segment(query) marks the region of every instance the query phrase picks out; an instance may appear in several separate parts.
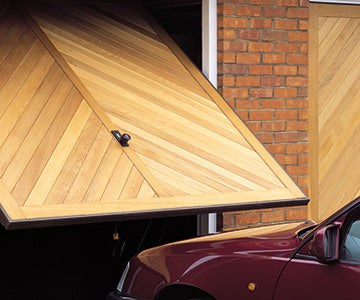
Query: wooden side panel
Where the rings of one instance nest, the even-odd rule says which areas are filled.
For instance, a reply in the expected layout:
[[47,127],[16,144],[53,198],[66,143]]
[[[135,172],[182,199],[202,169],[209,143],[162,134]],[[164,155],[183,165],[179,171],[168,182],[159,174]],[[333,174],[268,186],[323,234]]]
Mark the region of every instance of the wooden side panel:
[[353,199],[359,193],[360,183],[357,179],[360,175],[360,169],[356,167],[360,162],[360,151],[358,146],[360,141],[360,87],[359,83],[360,77],[360,6],[341,6],[327,5],[312,5],[315,20],[314,24],[318,23],[318,28],[312,28],[318,43],[312,47],[313,55],[318,58],[316,62],[311,62],[317,67],[316,90],[317,98],[312,97],[311,101],[317,101],[317,113],[313,117],[318,127],[313,129],[313,134],[317,136],[318,150],[317,158],[318,170],[318,181],[317,196],[318,218],[323,219]]
[[[162,189],[169,195],[175,196],[244,191],[266,191],[286,187],[215,103],[179,60],[152,30],[148,30],[149,25],[139,28],[139,24],[129,24],[118,8],[76,6],[69,7],[52,6],[51,11],[40,7],[30,10],[32,15],[61,54],[110,118],[120,132],[128,132],[132,137],[131,146],[159,182]],[[132,13],[128,7],[127,14]]]

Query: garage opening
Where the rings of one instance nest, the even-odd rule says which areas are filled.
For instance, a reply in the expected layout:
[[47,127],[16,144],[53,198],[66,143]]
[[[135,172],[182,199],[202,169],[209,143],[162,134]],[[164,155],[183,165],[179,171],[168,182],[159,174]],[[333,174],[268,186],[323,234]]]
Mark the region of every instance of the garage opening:
[[[306,204],[308,199],[280,167],[205,78],[159,26],[149,16],[150,24],[136,9],[129,12],[128,7],[103,6],[104,2],[94,2],[84,5],[76,1],[66,5],[50,1],[46,4],[37,1],[20,14],[18,7],[1,16],[0,47],[2,105],[0,147],[0,221],[9,231],[1,230],[2,252],[3,298],[11,299],[100,299],[117,284],[123,266],[134,253],[152,246],[193,236],[196,232],[196,214],[235,209],[247,209]],[[199,2],[187,1],[146,1],[147,6],[199,67],[201,48],[201,19]]]

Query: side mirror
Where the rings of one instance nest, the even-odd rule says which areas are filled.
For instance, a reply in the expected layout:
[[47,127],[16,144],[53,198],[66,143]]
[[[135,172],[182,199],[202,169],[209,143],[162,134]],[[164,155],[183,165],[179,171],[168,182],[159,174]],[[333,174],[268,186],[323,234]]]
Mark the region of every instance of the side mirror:
[[340,233],[339,226],[335,225],[329,225],[316,231],[316,232],[310,246],[310,250],[312,254],[316,256],[321,262],[325,263],[329,263],[338,260],[339,238]]

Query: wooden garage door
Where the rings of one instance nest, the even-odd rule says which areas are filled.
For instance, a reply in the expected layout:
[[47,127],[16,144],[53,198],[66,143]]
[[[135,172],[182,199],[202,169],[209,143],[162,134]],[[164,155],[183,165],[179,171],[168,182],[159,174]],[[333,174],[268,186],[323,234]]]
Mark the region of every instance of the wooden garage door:
[[[118,220],[122,218],[190,214],[227,209],[247,209],[259,207],[307,204],[308,199],[215,90],[157,23],[141,8],[125,2],[108,4],[50,1],[16,8],[10,7],[0,18],[0,199],[2,213],[0,220],[8,228],[99,220]],[[121,147],[110,133],[115,130],[130,134],[132,138],[128,147]]]
[[311,115],[310,119],[311,133],[310,149],[311,161],[310,165],[311,199],[311,214],[314,219],[323,219],[358,195],[360,190],[360,60],[360,5],[345,5],[311,4],[310,13],[310,107]]

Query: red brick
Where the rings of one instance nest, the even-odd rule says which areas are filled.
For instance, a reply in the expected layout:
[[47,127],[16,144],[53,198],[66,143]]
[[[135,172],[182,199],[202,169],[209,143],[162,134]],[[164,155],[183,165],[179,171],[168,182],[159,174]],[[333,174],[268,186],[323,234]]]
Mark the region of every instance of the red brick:
[[279,210],[277,209],[282,210],[287,210],[285,211],[291,210],[295,210],[303,207],[301,206],[288,206],[290,207],[275,208],[273,209],[275,210]]
[[285,129],[285,122],[280,122],[277,121],[273,122],[263,122],[262,125],[262,131],[267,132],[275,132],[284,131]]
[[299,75],[305,75],[307,76],[309,72],[309,70],[308,66],[299,66],[298,76]]
[[280,64],[285,63],[285,54],[271,54],[265,53],[267,54],[263,54],[263,63]]
[[276,52],[285,53],[296,53],[298,50],[298,46],[297,44],[285,43],[279,43],[275,45],[275,50]]
[[247,51],[247,42],[237,41],[222,41],[218,42],[218,51],[235,51],[239,52],[239,51],[243,52]]
[[260,38],[260,31],[254,30],[238,30],[237,35],[237,36],[239,39],[250,40],[259,40]]
[[276,5],[279,6],[284,6],[289,7],[293,6],[297,7],[298,5],[298,0],[276,0]]
[[298,163],[301,164],[308,164],[308,155],[298,155]]
[[249,119],[254,121],[255,120],[261,120],[259,121],[268,120],[272,120],[273,118],[273,112],[271,111],[250,111],[249,114],[250,118]]
[[283,109],[284,107],[284,100],[281,100],[273,99],[271,100],[262,100],[261,104],[261,108],[264,109]]
[[307,110],[301,110],[303,111],[299,111],[298,114],[298,119],[301,120],[308,120],[309,118],[309,111]]
[[235,86],[235,77],[233,76],[218,76],[218,86],[224,86],[231,87]]
[[254,213],[257,212],[261,213],[265,212],[274,211],[274,209],[273,208],[270,208],[266,209],[259,209],[249,211]]
[[269,144],[274,142],[274,135],[270,133],[264,134],[266,133],[257,133],[256,136],[260,141],[261,143],[265,144]]
[[271,0],[249,0],[249,4],[260,5],[273,5],[273,2],[275,1]]
[[247,28],[248,26],[248,19],[244,18],[230,17],[225,17],[221,18],[219,23],[220,27],[235,28]]
[[247,214],[245,215],[237,215],[236,218],[236,225],[241,225],[252,224],[259,223],[260,221],[260,214]]
[[238,53],[236,58],[236,62],[238,63],[247,64],[255,64],[260,63],[260,61],[261,55],[258,53]]
[[235,75],[245,75],[247,72],[247,67],[246,65],[230,64],[219,64],[218,67],[218,74]]
[[309,107],[309,105],[308,100],[300,99],[287,99],[286,102],[286,108],[291,109],[295,109],[302,108],[304,109]]
[[309,196],[309,188],[307,187],[301,187],[301,189],[305,194],[305,195]]
[[238,6],[237,11],[237,15],[246,16],[253,16],[253,17],[257,16],[261,16],[261,8],[259,7],[254,7]]
[[262,8],[263,16],[263,17],[270,18],[281,18],[285,17],[286,13],[286,9],[284,8],[265,7],[264,7]]
[[253,109],[260,109],[260,100],[253,99],[249,100],[247,99],[243,99],[245,100],[237,100],[236,103],[236,109],[250,110]]
[[297,28],[297,21],[293,20],[275,20],[275,29],[286,30],[296,30]]
[[270,65],[249,65],[249,72],[248,70],[249,75],[272,75],[272,66]]
[[309,21],[307,20],[300,20],[299,23],[299,30],[302,30],[307,31],[309,28]]
[[249,45],[249,52],[272,52],[273,50],[273,44],[271,43],[262,43],[250,42]]
[[260,86],[260,77],[256,76],[240,76],[236,78],[236,86]]
[[288,32],[288,41],[291,42],[307,42],[309,38],[308,37],[308,32]]
[[275,158],[280,164],[284,166],[287,165],[293,165],[297,164],[297,155],[276,155]]
[[299,44],[299,52],[302,53],[308,53],[309,51],[309,45],[307,44]]
[[[298,134],[293,132],[289,133],[285,133],[287,132],[283,133],[280,133],[275,135],[275,142],[278,143],[294,143],[298,141]],[[297,162],[291,162],[294,164]]]
[[286,166],[285,171],[290,175],[307,175],[308,173],[308,166],[304,165],[299,166],[299,165],[295,166]]
[[308,19],[309,17],[309,9],[305,8],[289,8],[287,11],[287,18],[305,19]]
[[250,89],[249,94],[250,97],[253,98],[271,98],[273,93],[273,90],[270,88],[267,89],[263,88],[256,88],[258,89],[252,88],[254,89]]
[[255,122],[251,123],[247,123],[247,125],[252,132],[259,132],[260,130],[261,123],[259,122]]
[[282,41],[286,40],[286,32],[284,31],[264,31],[263,34],[263,40],[266,41]]
[[265,29],[271,29],[273,26],[273,21],[269,19],[251,19],[250,22],[250,28]]
[[287,57],[287,63],[290,64],[308,64],[308,55],[300,54],[288,54]]
[[236,113],[240,118],[241,120],[246,121],[248,120],[248,112],[246,111],[236,111]]
[[231,99],[227,99],[229,100],[226,100],[229,105],[234,109],[235,109],[235,100]]
[[219,4],[217,8],[218,14],[227,15],[235,15],[235,5],[229,5]]
[[308,78],[304,77],[287,77],[286,80],[286,86],[307,86],[308,82]]
[[302,7],[309,7],[309,0],[299,0],[299,6]]
[[284,77],[275,76],[273,77],[263,77],[262,80],[262,86],[266,87],[275,86],[283,86],[284,84]]
[[286,211],[286,220],[303,220],[307,219],[308,213],[307,209],[303,209],[299,210],[292,210]]
[[284,110],[282,111],[276,111],[275,114],[275,119],[278,120],[297,120],[297,110]]
[[235,63],[235,53],[226,53],[220,52],[219,54],[218,52],[217,59],[218,57],[218,62],[227,63]]
[[307,131],[308,129],[308,122],[304,121],[298,121],[290,122],[291,121],[287,122],[287,130],[290,131]]
[[218,3],[223,3],[230,4],[228,3],[239,4],[246,4],[247,2],[247,0],[218,0]]
[[308,153],[308,144],[306,143],[302,144],[290,144],[286,145],[286,154],[299,154]]
[[262,223],[269,223],[285,221],[285,212],[283,211],[275,211],[273,212],[266,212],[262,213],[261,220]]
[[219,29],[218,32],[218,39],[235,39],[235,30],[231,29]]
[[274,98],[293,98],[297,96],[297,88],[275,88],[274,91]]
[[298,184],[301,186],[308,186],[308,176],[301,176],[303,177],[298,177]]
[[308,95],[308,88],[306,87],[299,87],[298,90],[298,97],[307,97]]
[[223,91],[223,97],[226,98],[247,98],[248,96],[248,90],[245,88],[224,88]]
[[277,75],[297,75],[297,66],[274,66],[274,74]]
[[224,215],[223,218],[223,225],[228,227],[230,226],[234,226],[235,224],[234,220],[234,216],[232,215]]
[[283,144],[277,144],[273,145],[266,145],[267,150],[272,154],[274,155],[277,154],[281,154],[285,153],[285,145]]

